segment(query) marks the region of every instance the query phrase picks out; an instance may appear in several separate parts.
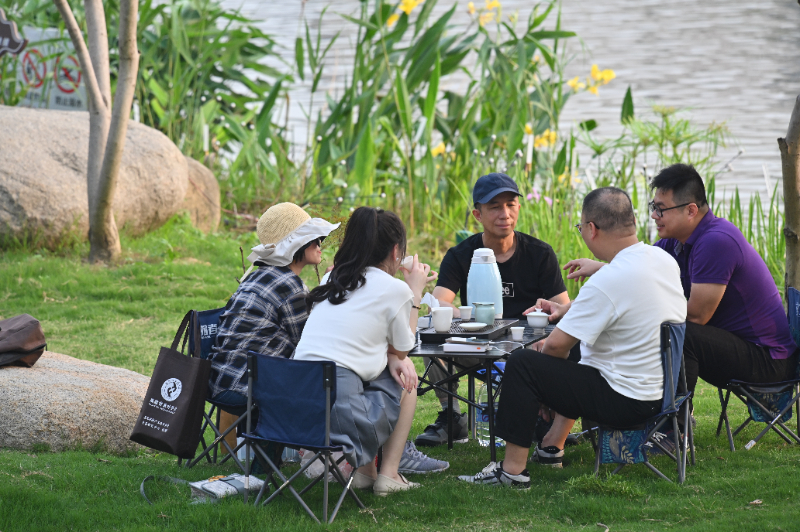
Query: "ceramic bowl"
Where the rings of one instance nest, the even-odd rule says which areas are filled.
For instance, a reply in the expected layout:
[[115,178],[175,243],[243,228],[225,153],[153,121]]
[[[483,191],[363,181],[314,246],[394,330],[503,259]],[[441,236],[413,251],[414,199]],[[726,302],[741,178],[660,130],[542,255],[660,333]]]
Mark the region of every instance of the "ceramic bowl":
[[545,313],[541,312],[532,312],[527,315],[528,326],[535,328],[542,328],[546,327],[549,323],[549,315]]

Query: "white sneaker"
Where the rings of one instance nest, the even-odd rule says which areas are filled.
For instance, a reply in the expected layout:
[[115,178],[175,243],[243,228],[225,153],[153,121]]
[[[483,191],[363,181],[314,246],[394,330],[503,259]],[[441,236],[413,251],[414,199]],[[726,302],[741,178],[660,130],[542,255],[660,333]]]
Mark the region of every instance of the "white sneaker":
[[386,496],[390,493],[394,492],[405,491],[410,489],[417,488],[421,486],[419,483],[411,482],[401,475],[399,475],[403,482],[399,482],[391,478],[381,474],[379,474],[377,479],[374,484],[373,491],[376,495],[382,496]]

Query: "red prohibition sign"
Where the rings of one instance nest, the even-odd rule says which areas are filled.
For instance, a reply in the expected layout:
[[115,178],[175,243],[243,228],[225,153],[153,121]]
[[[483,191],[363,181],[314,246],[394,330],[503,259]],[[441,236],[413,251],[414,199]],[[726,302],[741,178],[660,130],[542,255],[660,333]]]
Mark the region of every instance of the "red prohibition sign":
[[47,67],[42,54],[36,49],[30,49],[24,55],[22,63],[22,74],[27,84],[32,88],[36,89],[43,85],[46,74]]
[[73,55],[63,57],[59,57],[56,62],[55,69],[55,82],[58,88],[63,92],[69,94],[75,92],[80,85],[81,77],[81,72],[79,64],[77,60]]

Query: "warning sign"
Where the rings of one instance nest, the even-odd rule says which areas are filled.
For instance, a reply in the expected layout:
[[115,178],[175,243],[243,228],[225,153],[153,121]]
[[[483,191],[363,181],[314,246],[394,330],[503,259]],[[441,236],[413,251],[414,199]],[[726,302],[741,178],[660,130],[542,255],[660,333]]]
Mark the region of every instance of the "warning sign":
[[27,89],[24,99],[20,102],[20,106],[66,110],[87,110],[86,92],[79,63],[75,55],[75,51],[69,38],[65,32],[53,28],[45,29],[26,27],[21,31],[29,43],[25,52],[20,54],[17,69],[17,82]]
[[79,88],[81,79],[81,72],[79,64],[74,55],[64,56],[58,58],[55,65],[55,82],[58,89],[67,94],[72,94]]
[[42,87],[47,73],[47,65],[43,56],[37,48],[32,48],[24,54],[22,62],[22,74],[25,81],[30,87],[34,89]]

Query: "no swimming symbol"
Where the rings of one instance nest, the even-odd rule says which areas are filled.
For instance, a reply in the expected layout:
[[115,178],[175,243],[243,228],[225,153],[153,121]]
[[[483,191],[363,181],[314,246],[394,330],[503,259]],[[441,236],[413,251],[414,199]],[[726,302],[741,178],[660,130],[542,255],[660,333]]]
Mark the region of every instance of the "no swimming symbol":
[[77,60],[73,55],[59,57],[55,66],[55,81],[58,89],[67,94],[75,92],[80,85],[81,77],[81,72],[79,64]]

